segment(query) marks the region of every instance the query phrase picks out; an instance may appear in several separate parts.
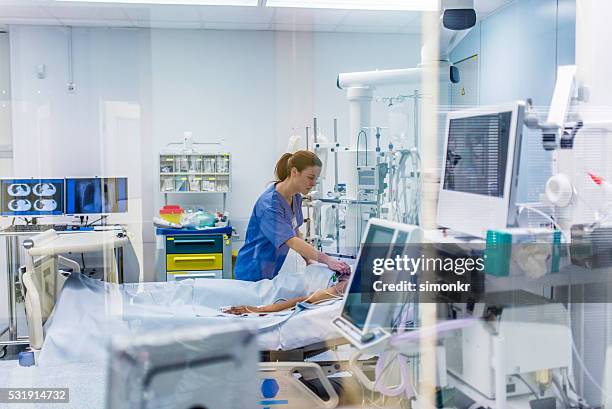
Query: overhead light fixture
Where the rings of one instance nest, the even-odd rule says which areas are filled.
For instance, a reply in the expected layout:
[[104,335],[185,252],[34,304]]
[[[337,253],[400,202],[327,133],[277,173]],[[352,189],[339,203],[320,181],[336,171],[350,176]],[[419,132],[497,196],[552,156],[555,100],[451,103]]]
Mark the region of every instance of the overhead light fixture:
[[266,6],[271,7],[319,8],[334,9],[371,10],[404,11],[435,11],[439,9],[439,0],[266,0]]
[[139,4],[162,5],[174,5],[219,6],[249,6],[254,7],[258,6],[258,0],[54,0],[57,2],[67,2],[90,3],[128,4]]

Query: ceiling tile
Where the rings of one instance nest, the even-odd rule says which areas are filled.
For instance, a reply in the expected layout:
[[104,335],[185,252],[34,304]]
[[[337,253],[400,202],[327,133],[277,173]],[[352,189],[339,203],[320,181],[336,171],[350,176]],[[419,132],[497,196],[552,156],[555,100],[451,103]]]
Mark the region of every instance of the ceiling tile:
[[345,18],[349,12],[345,10],[313,9],[280,8],[276,8],[273,22],[279,24],[302,24],[311,25],[315,24],[330,25],[336,25],[341,23]]
[[32,18],[49,18],[50,16],[45,11],[45,10],[38,6],[24,6],[4,5],[0,5],[0,17],[9,17]]
[[342,25],[337,26],[336,31],[339,32],[350,32],[373,33],[398,33],[402,27],[398,26],[372,26],[358,25],[360,26],[342,24]]
[[414,20],[420,18],[421,14],[420,12],[399,11],[364,11],[358,10],[356,11],[350,11],[349,13],[342,23],[346,25],[357,26],[363,25],[366,26],[395,26],[400,27],[408,25]]
[[336,30],[337,25],[309,24],[288,24],[276,23],[271,25],[271,29],[277,31],[289,31],[312,32],[317,31],[328,32],[332,32]]
[[113,6],[115,7],[103,7],[86,5],[72,6],[68,6],[48,5],[45,9],[54,16],[60,19],[84,19],[93,20],[97,19],[104,20],[117,20],[126,19],[127,17],[121,7]]
[[202,27],[200,21],[188,21],[166,20],[150,20],[150,28],[166,28],[189,29],[201,29]]
[[205,22],[229,22],[266,24],[270,22],[274,15],[274,10],[269,8],[241,7],[223,7],[203,6],[199,8],[201,20]]
[[146,6],[138,5],[123,5],[123,9],[130,19],[135,20],[173,21],[195,21],[200,19],[199,6],[189,6],[151,5]]
[[113,19],[109,20],[99,19],[60,19],[64,25],[76,27],[80,26],[91,27],[132,27],[133,25],[131,21],[127,19],[121,20]]
[[58,19],[50,17],[44,18],[40,18],[32,19],[17,17],[0,17],[0,23],[4,24],[17,25],[21,24],[26,25],[63,25]]
[[403,10],[424,10],[433,11],[438,9],[438,0],[374,0],[376,1],[353,0],[266,0],[266,5],[270,7],[305,8],[322,9],[338,9],[385,10],[396,11]]

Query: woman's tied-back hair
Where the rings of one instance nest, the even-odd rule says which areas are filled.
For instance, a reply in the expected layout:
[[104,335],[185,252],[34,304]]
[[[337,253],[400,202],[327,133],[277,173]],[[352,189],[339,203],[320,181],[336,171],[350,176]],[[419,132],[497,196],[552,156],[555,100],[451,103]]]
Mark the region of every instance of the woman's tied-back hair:
[[322,167],[322,162],[314,153],[306,150],[300,150],[293,153],[287,153],[283,154],[276,164],[275,171],[277,182],[283,181],[291,174],[291,169],[295,167],[300,172],[309,167],[313,166]]

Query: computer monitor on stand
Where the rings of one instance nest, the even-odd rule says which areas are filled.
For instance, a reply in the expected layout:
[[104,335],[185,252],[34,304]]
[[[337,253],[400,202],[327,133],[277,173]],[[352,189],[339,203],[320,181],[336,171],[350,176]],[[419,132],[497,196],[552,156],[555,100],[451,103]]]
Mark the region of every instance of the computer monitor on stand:
[[0,179],[0,215],[4,216],[23,217],[32,217],[34,223],[38,217],[51,216],[56,216],[64,214],[65,209],[64,202],[64,179]]
[[437,217],[438,225],[476,237],[484,238],[488,229],[506,228],[516,224],[516,211],[515,207],[525,103],[519,101],[511,104],[498,106],[491,108],[479,108],[450,112],[447,118],[443,166],[441,178]]
[[[364,280],[372,277],[372,267],[375,259],[385,259],[393,256],[393,252],[400,248],[400,252],[410,251],[410,247],[422,242],[422,230],[416,226],[377,219],[370,219],[364,235],[364,240],[360,247],[356,266],[344,295],[342,310],[340,316],[333,320],[334,325],[353,345],[360,349],[369,348],[383,340],[390,335],[387,330],[391,327],[391,323],[400,300],[396,303],[388,301],[377,303],[372,297],[372,290]],[[393,281],[397,278],[391,272],[385,273],[388,280]]]
[[106,215],[114,213],[126,213],[128,210],[128,185],[127,178],[66,178],[66,214],[73,215]]

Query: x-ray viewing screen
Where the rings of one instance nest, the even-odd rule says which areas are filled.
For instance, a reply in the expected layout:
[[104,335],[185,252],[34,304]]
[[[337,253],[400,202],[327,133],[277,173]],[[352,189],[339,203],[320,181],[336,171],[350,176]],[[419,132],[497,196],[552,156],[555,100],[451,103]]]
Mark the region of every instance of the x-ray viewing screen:
[[106,178],[102,180],[102,203],[103,209],[102,213],[124,213],[128,211],[128,203],[127,178]]
[[127,212],[127,178],[75,178],[66,180],[66,214],[99,214],[120,213]]
[[33,216],[60,215],[64,213],[64,179],[4,179],[0,181],[1,199],[1,214],[5,216]]
[[354,274],[341,315],[352,323],[356,327],[363,330],[365,325],[369,309],[371,304],[362,302],[362,277],[361,270],[364,268],[371,268],[375,258],[385,258],[392,243],[394,230],[389,228],[379,226],[371,225],[357,263]]
[[503,198],[508,156],[508,149],[512,112],[503,112],[495,114],[475,116],[450,120],[447,146],[445,172],[443,189],[448,190]]

